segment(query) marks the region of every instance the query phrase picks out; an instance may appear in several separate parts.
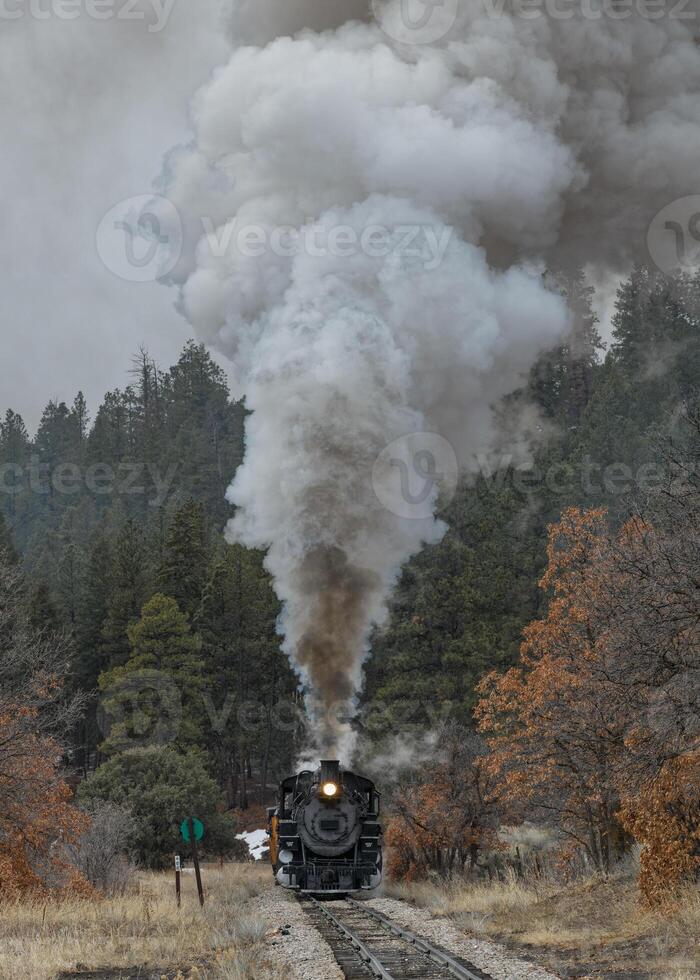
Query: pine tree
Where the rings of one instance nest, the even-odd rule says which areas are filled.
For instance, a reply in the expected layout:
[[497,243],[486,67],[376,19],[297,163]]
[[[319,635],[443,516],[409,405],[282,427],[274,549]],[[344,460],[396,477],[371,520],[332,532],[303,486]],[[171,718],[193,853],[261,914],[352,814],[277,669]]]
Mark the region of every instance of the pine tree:
[[[619,288],[613,325],[613,340],[571,453],[572,460],[578,465],[589,459],[601,474],[609,465],[626,466],[633,478],[644,465],[653,464],[659,454],[658,445],[668,438],[673,421],[682,405],[697,396],[700,373],[700,322],[698,318],[697,287],[685,276],[670,278],[639,266]],[[630,509],[630,495],[610,491],[598,475],[593,492],[585,491],[569,503],[606,504],[614,516],[622,518]]]
[[59,403],[50,401],[44,411],[39,426],[35,442],[35,446],[43,462],[53,466],[60,462],[76,462],[81,441],[80,424],[79,418],[69,410],[64,401]]
[[495,475],[493,480],[480,477],[473,486],[464,485],[444,516],[450,528],[442,543],[423,550],[405,569],[392,601],[390,622],[373,637],[371,656],[366,666],[366,689],[360,718],[368,736],[375,739],[400,729],[432,730],[449,719],[468,726],[476,699],[475,688],[484,671],[494,664],[509,665],[517,660],[521,629],[536,614],[538,599],[536,587],[541,529],[537,514],[528,509],[528,502],[509,482],[508,474]]
[[81,390],[79,391],[73,403],[70,415],[71,420],[75,423],[78,440],[81,448],[87,437],[89,429],[89,415],[85,398]]
[[142,519],[147,516],[147,501],[151,496],[151,476],[155,467],[159,468],[167,450],[167,440],[165,436],[165,405],[161,392],[161,377],[159,369],[144,347],[132,360],[131,374],[135,382],[126,389],[125,398],[131,438],[130,460],[143,468],[143,478],[149,491],[140,498],[133,501],[134,512],[139,514]]
[[178,468],[178,481],[183,490],[196,499],[206,503],[208,511],[217,523],[223,523],[229,515],[224,494],[243,456],[243,429],[245,413],[242,403],[232,403],[224,372],[217,366],[204,346],[190,342],[185,347],[177,363],[163,379],[163,396],[167,403],[167,463]]
[[[181,749],[203,745],[206,713],[202,695],[205,689],[203,660],[201,654],[201,640],[191,631],[187,618],[173,599],[157,593],[144,606],[140,620],[129,627],[128,632],[131,654],[126,664],[100,675],[100,687],[103,693],[102,707],[107,716],[113,715],[116,719],[103,746],[104,751],[109,754],[139,745],[171,742]],[[134,708],[138,699],[139,709]]]
[[28,597],[28,614],[31,627],[37,630],[46,630],[52,632],[58,632],[63,624],[47,583],[43,580],[38,580],[30,587]]
[[0,511],[0,563],[4,564],[15,565],[18,563],[19,559],[12,537],[2,513]]
[[26,540],[31,511],[27,469],[31,451],[31,445],[28,433],[22,417],[9,409],[0,423],[0,463],[4,468],[2,479],[2,497],[0,501],[0,511],[3,511],[16,535],[16,544],[23,545]]
[[90,462],[107,464],[114,466],[129,456],[131,437],[128,427],[127,412],[123,391],[107,392],[99,409],[93,426],[88,437],[88,455]]
[[[212,700],[209,709],[215,720],[210,746],[219,778],[226,790],[229,805],[240,804],[244,809],[249,803],[249,775],[255,762],[260,774],[261,797],[265,797],[265,787],[271,772],[277,777],[292,764],[296,732],[292,720],[282,739],[275,737],[274,712],[279,701],[293,702],[297,682],[286,657],[280,652],[280,638],[275,629],[281,606],[274,593],[260,553],[235,545],[226,547],[213,560],[197,622],[202,638]],[[245,714],[245,726],[239,726],[239,711],[246,703],[254,710]]]
[[228,405],[229,391],[224,372],[214,361],[204,345],[190,340],[185,346],[176,365],[170,371],[166,381],[171,408],[170,412],[171,422],[177,429],[190,420],[203,430],[214,412],[224,413]]
[[208,560],[206,519],[203,505],[190,498],[175,515],[166,535],[164,551],[158,577],[161,591],[175,599],[188,616],[193,617],[200,605],[206,580]]
[[112,577],[107,604],[107,614],[102,633],[106,663],[113,667],[126,663],[129,656],[128,627],[139,618],[141,609],[146,597],[148,580],[145,549],[142,531],[134,521],[129,518],[117,533],[112,552]]
[[597,326],[598,319],[592,307],[594,290],[586,281],[583,271],[579,270],[569,275],[559,274],[550,276],[554,286],[566,300],[571,319],[570,330],[564,343],[540,357],[532,372],[530,386],[530,392],[547,417],[555,421],[564,433],[576,431],[591,397],[598,365],[598,356],[603,346]]
[[87,556],[78,607],[76,644],[77,649],[73,664],[75,683],[83,690],[90,691],[97,687],[99,674],[105,668],[103,646],[103,628],[108,617],[110,592],[112,584],[112,554],[110,540],[103,528],[99,528],[92,536]]
[[0,457],[3,462],[9,462],[22,463],[26,461],[30,451],[30,441],[28,432],[21,416],[8,409],[2,422],[0,422]]

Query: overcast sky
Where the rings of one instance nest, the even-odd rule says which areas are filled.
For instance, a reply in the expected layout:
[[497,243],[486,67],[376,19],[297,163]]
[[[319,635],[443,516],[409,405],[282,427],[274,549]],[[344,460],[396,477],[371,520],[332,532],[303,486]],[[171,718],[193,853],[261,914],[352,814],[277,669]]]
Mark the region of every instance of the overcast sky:
[[[304,0],[290,7],[288,0],[147,0],[0,0],[0,123],[4,137],[0,165],[0,196],[2,212],[0,315],[0,412],[13,407],[33,431],[48,399],[69,400],[82,388],[93,415],[106,390],[125,384],[132,354],[144,345],[161,365],[170,365],[191,333],[186,321],[174,310],[175,292],[155,282],[127,282],[104,265],[95,240],[102,220],[122,200],[152,193],[169,149],[191,138],[188,116],[190,99],[215,68],[225,63],[232,49],[228,35],[258,42],[299,28],[304,21]],[[324,0],[329,22],[340,19],[337,10],[349,8],[355,17],[366,7],[366,0]]]
[[[161,364],[170,364],[191,332],[173,307],[175,292],[155,283],[124,282],[105,267],[97,254],[96,231],[103,215],[121,199],[151,192],[168,148],[189,138],[187,120],[189,99],[215,66],[225,61],[228,49],[218,0],[129,0],[102,0],[102,8],[88,0],[72,0],[63,7],[60,0],[13,0],[0,5],[0,73],[3,95],[0,113],[3,137],[0,171],[2,210],[0,320],[3,353],[0,362],[0,412],[9,407],[20,412],[33,430],[48,398],[71,400],[79,388],[85,392],[93,415],[105,391],[125,382],[131,354],[144,344]],[[31,11],[48,14],[40,20]],[[94,12],[108,16],[95,20]]]

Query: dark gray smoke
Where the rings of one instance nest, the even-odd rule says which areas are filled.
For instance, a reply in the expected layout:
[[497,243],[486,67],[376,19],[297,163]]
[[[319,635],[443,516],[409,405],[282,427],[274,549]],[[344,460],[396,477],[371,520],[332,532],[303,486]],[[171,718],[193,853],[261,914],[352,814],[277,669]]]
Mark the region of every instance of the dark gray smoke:
[[[451,20],[447,34],[427,44],[409,44],[400,0],[374,4],[380,22],[368,18],[365,3],[304,0],[238,2],[231,33],[251,46],[241,46],[194,102],[195,145],[171,157],[170,194],[185,214],[189,242],[177,274],[183,311],[202,339],[227,356],[250,409],[246,459],[229,492],[239,510],[228,531],[233,539],[268,550],[267,564],[284,605],[284,646],[310,683],[321,751],[348,755],[352,740],[346,727],[328,717],[328,708],[338,700],[348,709],[359,686],[369,630],[384,617],[386,601],[401,565],[425,543],[439,541],[445,526],[433,517],[440,484],[429,485],[426,508],[408,514],[406,488],[396,477],[425,456],[419,432],[438,434],[450,443],[463,470],[474,466],[474,454],[500,445],[495,411],[503,396],[517,389],[539,353],[554,344],[568,326],[563,302],[543,282],[542,270],[555,262],[591,263],[600,275],[640,255],[649,218],[668,200],[700,186],[700,57],[688,26],[676,20],[588,19],[575,9],[572,19],[521,18],[474,0],[440,8]],[[384,229],[381,249],[369,230]]]

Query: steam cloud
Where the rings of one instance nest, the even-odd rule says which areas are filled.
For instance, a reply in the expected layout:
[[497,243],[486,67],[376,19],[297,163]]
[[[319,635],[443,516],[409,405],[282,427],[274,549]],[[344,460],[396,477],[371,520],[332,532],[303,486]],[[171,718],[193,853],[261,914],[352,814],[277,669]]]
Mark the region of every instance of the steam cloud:
[[[229,26],[238,48],[193,102],[194,144],[170,154],[167,192],[186,218],[187,246],[175,274],[182,310],[200,338],[226,356],[249,408],[246,459],[228,493],[239,509],[228,530],[232,539],[268,550],[267,564],[284,605],[284,645],[310,684],[320,752],[348,756],[353,739],[333,708],[349,706],[360,684],[369,631],[385,615],[385,603],[401,566],[426,543],[439,541],[445,526],[428,513],[411,520],[385,502],[397,491],[391,469],[372,473],[376,458],[391,441],[419,432],[437,432],[451,443],[464,470],[476,451],[496,447],[501,436],[494,412],[503,396],[515,390],[539,353],[555,344],[568,326],[564,302],[542,282],[545,266],[589,263],[600,273],[623,267],[641,253],[650,216],[668,201],[700,187],[700,57],[689,26],[674,19],[549,19],[491,15],[483,2],[465,0],[448,35],[431,45],[407,45],[391,39],[400,24],[400,0],[376,4],[378,22],[360,0],[239,0]],[[308,248],[343,227],[355,243],[374,225],[389,229],[389,248],[378,256],[369,248]],[[282,226],[293,249],[265,248],[255,257],[236,245],[245,226],[258,227],[264,240]],[[421,248],[401,248],[406,228],[417,229]],[[212,223],[202,235],[204,214]]]

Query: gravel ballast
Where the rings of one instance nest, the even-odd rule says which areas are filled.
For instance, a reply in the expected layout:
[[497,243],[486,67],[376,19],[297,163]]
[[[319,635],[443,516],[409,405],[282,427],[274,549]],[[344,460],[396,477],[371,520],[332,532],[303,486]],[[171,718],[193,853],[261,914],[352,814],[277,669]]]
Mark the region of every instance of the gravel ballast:
[[[273,970],[286,980],[343,980],[343,975],[329,946],[309,920],[294,895],[280,888],[271,888],[250,902],[250,909],[264,917],[269,926],[266,941],[266,951]],[[556,980],[556,975],[514,955],[502,946],[480,938],[465,936],[450,920],[433,917],[426,909],[419,909],[401,901],[380,898],[368,901],[367,905],[386,915],[402,926],[467,960],[496,980]]]
[[284,980],[345,980],[329,946],[310,922],[294,895],[282,888],[272,887],[250,902],[249,909],[260,915],[270,924],[266,939],[266,952],[275,974]]
[[514,955],[504,947],[486,940],[467,936],[448,919],[432,917],[428,910],[414,907],[406,903],[392,899],[379,898],[371,900],[367,904],[416,934],[469,961],[496,980],[557,980],[556,975]]

